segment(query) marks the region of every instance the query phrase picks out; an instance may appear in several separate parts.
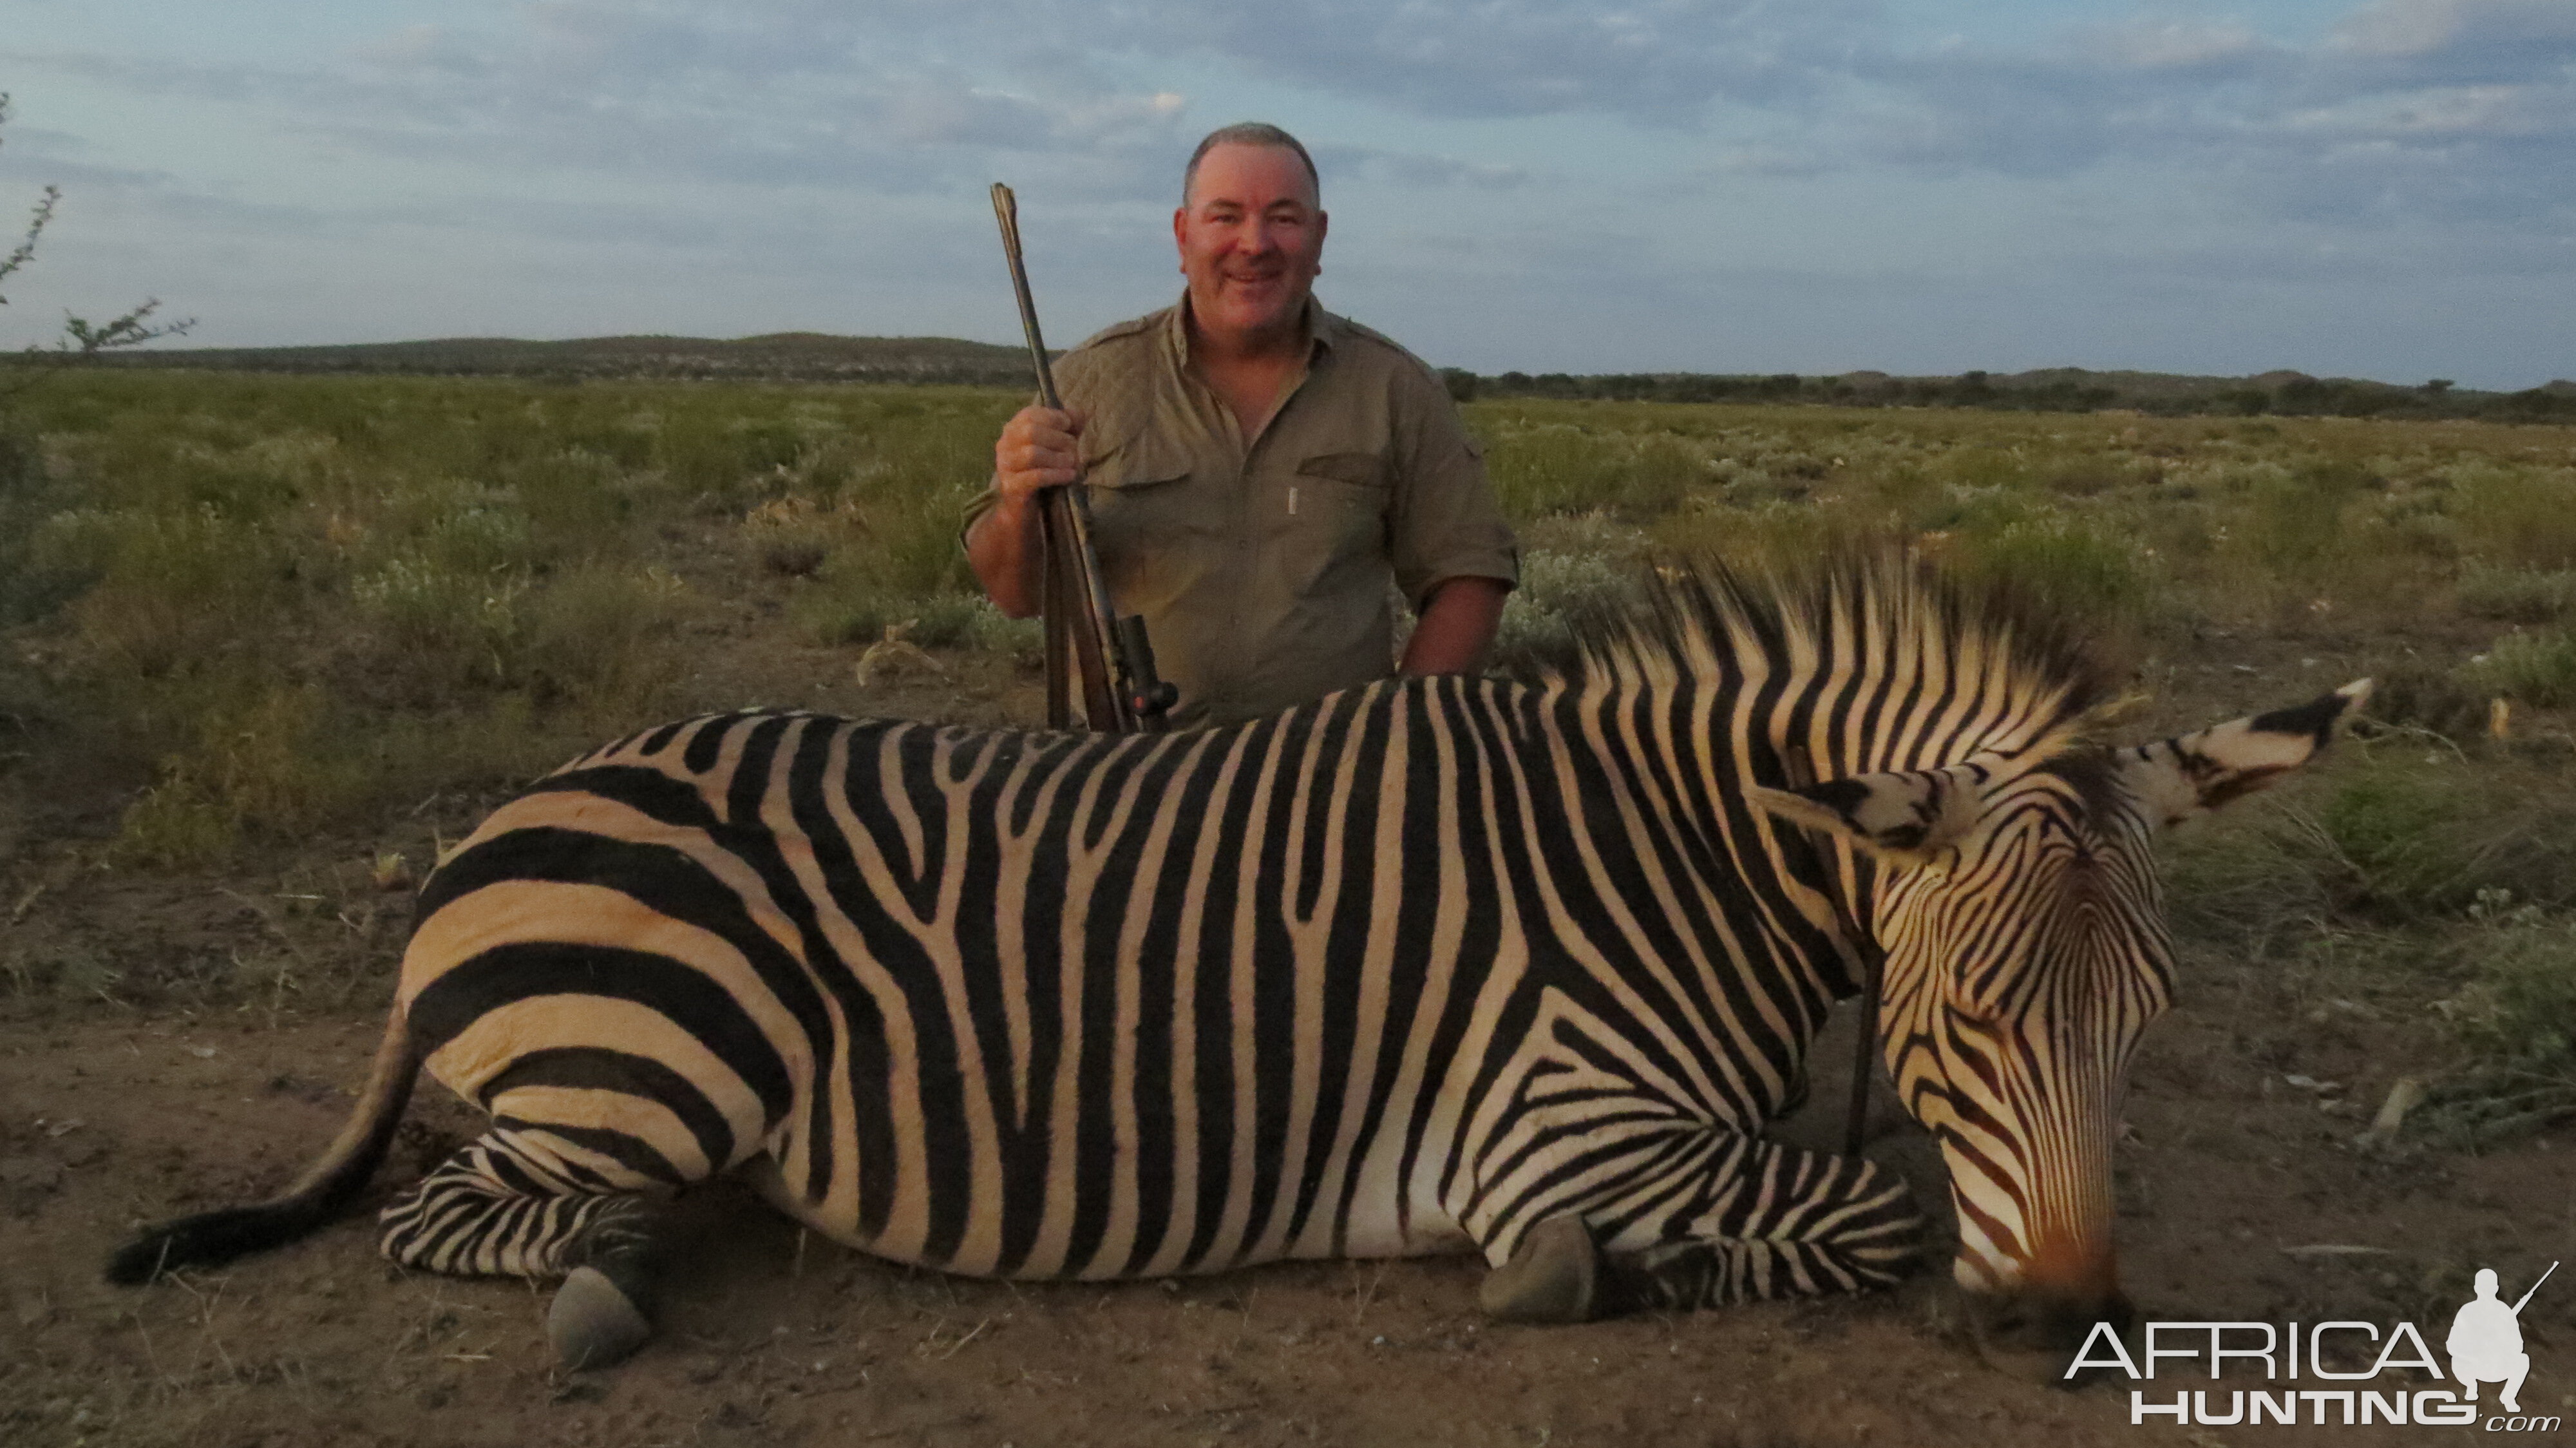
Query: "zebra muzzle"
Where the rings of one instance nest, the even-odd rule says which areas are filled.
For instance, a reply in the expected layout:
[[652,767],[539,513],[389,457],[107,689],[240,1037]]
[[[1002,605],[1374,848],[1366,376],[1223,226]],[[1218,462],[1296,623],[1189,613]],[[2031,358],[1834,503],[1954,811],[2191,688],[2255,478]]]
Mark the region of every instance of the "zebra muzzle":
[[1962,1290],[1965,1328],[1976,1353],[1990,1367],[2014,1377],[2069,1387],[2081,1386],[2083,1378],[2069,1378],[2065,1370],[2098,1323],[2108,1323],[2125,1338],[2137,1320],[2134,1306],[2118,1288],[2108,1252],[2103,1252],[2098,1265],[2073,1280],[2028,1280],[2000,1291]]

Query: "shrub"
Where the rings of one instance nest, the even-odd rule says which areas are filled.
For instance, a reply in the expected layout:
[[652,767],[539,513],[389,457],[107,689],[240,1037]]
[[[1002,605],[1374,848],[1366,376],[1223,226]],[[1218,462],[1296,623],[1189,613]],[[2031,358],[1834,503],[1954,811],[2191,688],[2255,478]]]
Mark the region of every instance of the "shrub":
[[320,690],[310,686],[252,686],[208,700],[195,715],[187,746],[163,759],[155,783],[125,812],[112,853],[121,863],[190,869],[219,862],[249,827],[294,830],[336,816],[367,793],[366,765],[329,727],[329,703]]
[[2474,901],[2481,890],[2506,889],[2519,898],[2554,907],[2576,901],[2576,812],[2565,780],[2544,772],[2473,766],[2449,754],[2396,741],[2356,752],[2361,760],[2345,766],[2315,820],[2337,861],[2352,871],[2353,903],[2408,918],[2458,912]]
[[2478,555],[2496,564],[2539,570],[2576,569],[2576,470],[2475,461],[2449,470],[2456,495],[2454,509],[2467,542]]
[[2451,1017],[2465,1038],[2488,1054],[2524,1065],[2551,1064],[2576,1068],[2576,920],[2529,905],[2516,905],[2511,891],[2495,888],[2481,891],[2468,913],[2478,926],[2463,943],[2475,966],[2471,985],[2455,1002]]
[[2423,730],[2451,741],[2469,741],[2480,737],[2488,724],[2491,694],[2461,672],[2413,661],[2403,661],[2372,670],[2377,683],[2369,703],[2369,719],[2383,725]]
[[66,576],[91,580],[70,608],[80,637],[109,667],[148,679],[200,665],[270,615],[288,593],[290,554],[276,534],[209,501],[169,512],[134,509],[79,509],[57,514],[42,526],[35,546],[39,562]]
[[1600,506],[1620,461],[1613,446],[1571,424],[1545,424],[1508,433],[1488,446],[1485,462],[1504,514],[1518,521],[1585,512]]
[[602,732],[663,712],[678,672],[669,637],[692,603],[687,588],[667,570],[598,563],[555,576],[532,592],[521,610],[523,625],[509,663],[507,683],[532,690],[540,703],[564,702],[576,706],[580,719],[595,721]]
[[2456,591],[2462,610],[2475,616],[2521,623],[2549,623],[2576,613],[2576,570],[2538,571],[2477,565],[2463,572]]
[[450,685],[476,681],[492,684],[508,683],[514,672],[512,660],[521,629],[519,601],[528,588],[527,576],[515,570],[471,571],[445,567],[426,555],[406,553],[353,583],[352,598],[359,613],[380,629],[388,652],[431,682]]
[[2561,629],[2544,632],[2510,634],[2497,642],[2483,658],[2478,675],[2491,681],[2498,692],[2541,708],[2576,706],[2576,630]]
[[2000,581],[2031,598],[2047,611],[2074,622],[2080,631],[2106,635],[2133,629],[2148,611],[2151,583],[2130,543],[2115,541],[2062,514],[2040,518],[2009,522],[1991,533],[1961,532],[1956,555],[1961,573],[1972,579]]
[[2456,944],[2468,965],[2468,980],[2455,994],[2434,1004],[2470,1057],[2463,1068],[2435,1090],[2426,1124],[2471,1146],[2499,1143],[2576,1117],[2576,919],[2517,902],[2508,890],[2483,890],[2468,912],[2473,924]]
[[1492,667],[1524,676],[1561,657],[1571,645],[1574,622],[1592,612],[1614,607],[1634,596],[1634,565],[1603,551],[1559,552],[1531,549],[1523,554],[1520,583],[1507,598],[1491,655]]
[[1666,429],[1598,432],[1572,424],[1549,422],[1507,431],[1487,448],[1486,464],[1505,515],[1521,521],[1598,512],[1633,522],[1651,522],[1678,508],[1696,487],[1715,476],[1699,445]]

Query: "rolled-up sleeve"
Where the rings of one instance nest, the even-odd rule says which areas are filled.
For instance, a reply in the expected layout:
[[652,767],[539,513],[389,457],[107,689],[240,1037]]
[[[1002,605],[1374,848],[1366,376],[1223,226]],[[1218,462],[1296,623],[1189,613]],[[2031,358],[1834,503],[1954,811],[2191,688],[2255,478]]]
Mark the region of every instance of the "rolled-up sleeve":
[[1482,577],[1516,586],[1518,578],[1517,538],[1502,515],[1484,465],[1481,448],[1469,437],[1454,402],[1427,370],[1404,369],[1395,408],[1398,478],[1391,522],[1390,555],[1396,582],[1407,601],[1419,611],[1433,586],[1455,577]]

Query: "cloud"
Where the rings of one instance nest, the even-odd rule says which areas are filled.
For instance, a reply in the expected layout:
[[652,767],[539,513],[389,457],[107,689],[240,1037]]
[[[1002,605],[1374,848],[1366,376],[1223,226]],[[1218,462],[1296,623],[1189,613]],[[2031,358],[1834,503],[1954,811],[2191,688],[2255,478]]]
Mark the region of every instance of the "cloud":
[[2348,14],[2322,42],[2300,49],[2274,43],[2237,24],[2151,18],[2070,31],[2048,46],[2009,51],[1952,48],[1867,62],[1879,103],[1848,122],[1846,158],[1928,169],[1948,167],[2052,179],[2115,163],[2196,175],[2257,213],[2378,226],[2402,217],[2540,221],[2576,216],[2576,7],[2559,0],[2377,0]]
[[1354,175],[1379,183],[1417,192],[1462,187],[1486,191],[1512,191],[1529,186],[1536,174],[1527,166],[1471,161],[1448,155],[1385,150],[1363,147],[1321,145],[1313,148],[1321,172],[1335,180]]
[[2078,32],[2081,40],[2111,65],[2135,71],[2166,73],[2224,71],[2241,73],[2249,63],[2257,63],[2278,53],[2247,26],[2235,22],[2213,23],[2189,19],[2139,19]]
[[[1176,61],[1212,63],[1265,85],[1295,87],[1433,118],[1596,113],[1693,126],[1712,102],[1769,103],[1802,96],[1865,36],[1876,0],[1643,0],[1607,5],[1542,0],[1278,0],[1260,6],[1141,0],[1106,7],[1063,0],[992,0],[964,8],[941,0],[880,0],[862,9],[812,0],[662,0],[620,5],[555,0],[520,8],[515,29],[480,34],[437,26],[405,26],[364,49],[359,59],[397,92],[430,76],[486,96],[613,95],[660,107],[760,110],[884,98],[922,76],[939,78],[938,123],[916,134],[955,144],[1026,143],[1038,133],[1060,145],[1117,144],[1121,126],[1085,133],[1080,116],[1099,112],[1169,114],[1151,104],[1160,87],[1107,95],[1137,71]],[[1062,112],[1043,125],[961,97],[949,77]],[[890,118],[901,122],[926,110],[915,97]]]
[[2528,75],[2565,65],[2570,47],[2576,45],[2576,9],[2559,0],[2372,0],[2346,17],[2334,29],[2326,46],[2329,53],[2350,58],[2398,62],[2416,66],[2461,66]]
[[1392,5],[1363,0],[1284,0],[1263,6],[1148,5],[1122,8],[1167,37],[1231,61],[1243,70],[1432,117],[1486,117],[1590,112],[1622,115],[1664,124],[1695,124],[1711,102],[1766,103],[1803,96],[1840,54],[1862,40],[1877,8],[1860,0],[1815,0],[1791,6],[1759,0],[1657,0],[1605,5],[1536,0],[1416,0]]

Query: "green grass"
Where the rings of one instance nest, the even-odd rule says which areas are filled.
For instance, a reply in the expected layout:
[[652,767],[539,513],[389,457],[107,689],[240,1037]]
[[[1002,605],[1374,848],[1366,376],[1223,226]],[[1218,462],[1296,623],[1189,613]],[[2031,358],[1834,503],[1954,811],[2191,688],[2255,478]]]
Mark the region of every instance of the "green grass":
[[49,377],[0,428],[10,444],[0,485],[0,623],[46,641],[56,695],[153,762],[154,784],[129,809],[115,858],[164,869],[220,863],[241,843],[345,824],[448,783],[517,777],[669,708],[681,630],[716,603],[682,579],[707,567],[675,539],[739,540],[769,570],[815,578],[799,603],[825,635],[874,637],[899,616],[953,641],[1008,633],[978,616],[954,542],[959,510],[988,470],[991,436],[1013,405],[1003,394],[958,389],[802,388],[98,373]]

